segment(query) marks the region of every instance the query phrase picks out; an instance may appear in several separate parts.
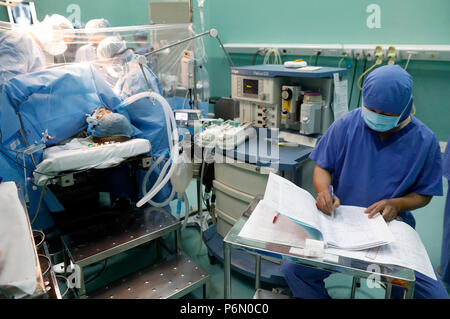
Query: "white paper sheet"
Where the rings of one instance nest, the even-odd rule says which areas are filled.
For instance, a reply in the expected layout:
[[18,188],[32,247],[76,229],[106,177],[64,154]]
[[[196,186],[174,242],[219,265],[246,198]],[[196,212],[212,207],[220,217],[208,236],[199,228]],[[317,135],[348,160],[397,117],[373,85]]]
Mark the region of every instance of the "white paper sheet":
[[314,228],[319,229],[319,226],[316,214],[317,210],[314,197],[308,192],[300,188],[294,184],[280,176],[270,173],[264,196],[264,201],[270,206],[278,211],[282,214],[294,220],[298,220]]
[[379,216],[375,218],[369,219],[367,214],[364,213],[365,208],[352,206],[341,206],[330,216],[328,216],[318,210],[316,206],[316,201],[310,193],[287,180],[275,174],[271,173],[268,180],[264,197],[264,202],[285,216],[301,223],[306,224],[317,229],[321,232],[326,243],[331,246],[348,249],[365,249],[382,245],[392,242],[394,239],[383,218]]
[[407,224],[401,221],[393,220],[387,224],[395,239],[394,242],[384,246],[361,251],[351,251],[331,248],[327,248],[326,252],[331,254],[382,264],[390,264],[412,269],[421,273],[435,280],[437,280],[430,260],[426,250],[417,232]]
[[383,245],[394,241],[394,238],[385,221],[380,214],[373,218],[368,218],[368,215],[364,213],[365,208],[361,207],[343,205],[337,208],[331,216],[326,215],[322,213],[318,212],[319,226],[325,240],[329,246],[339,247],[343,249],[350,249],[357,250],[375,246]]
[[273,223],[273,217],[277,214],[276,210],[267,205],[264,201],[260,201],[241,230],[238,236],[257,241],[280,244],[295,247],[304,247],[305,241],[309,236],[302,228],[293,221],[283,215],[279,215],[275,223]]
[[24,209],[20,202],[17,192],[17,188],[14,182],[5,182],[0,184],[0,250],[2,254],[0,258],[0,286],[11,286],[19,288],[23,293],[15,296],[16,298],[22,297],[26,294],[30,295],[34,293],[36,286],[37,275],[36,274],[36,259],[31,235]]

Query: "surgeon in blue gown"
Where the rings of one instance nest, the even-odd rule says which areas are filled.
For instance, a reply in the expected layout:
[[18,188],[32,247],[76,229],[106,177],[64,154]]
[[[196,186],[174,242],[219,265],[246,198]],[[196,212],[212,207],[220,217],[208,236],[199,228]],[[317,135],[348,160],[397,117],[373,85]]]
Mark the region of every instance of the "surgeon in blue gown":
[[[144,76],[133,51],[127,47],[126,42],[117,36],[110,36],[100,42],[97,49],[97,55],[100,60],[105,66],[111,76],[115,76],[117,80],[114,86],[114,90],[119,97],[124,101],[128,98],[139,93],[151,91],[162,95],[162,86],[158,78],[147,65],[143,65]],[[156,158],[167,153],[169,149],[169,142],[167,132],[165,115],[162,107],[156,100],[154,104],[147,98],[142,98],[124,107],[118,108],[117,111],[125,115],[135,127],[142,132],[135,137],[148,139],[151,143],[152,149],[151,154]],[[163,202],[171,193],[171,186],[167,185],[156,195],[154,200],[157,202]],[[157,167],[149,179],[149,185],[153,185],[159,175],[159,170]]]
[[444,155],[443,162],[443,175],[447,180],[448,185],[448,189],[445,207],[444,218],[443,240],[442,244],[441,257],[441,262],[439,272],[442,276],[442,280],[450,287],[450,139],[449,137],[447,144]]
[[49,17],[48,16],[38,25],[26,28],[15,29],[0,33],[0,94],[3,83],[17,75],[38,71],[44,69],[46,64],[46,53],[52,56],[63,54],[67,48],[64,38],[53,32],[53,30],[73,29],[71,22],[62,16],[56,14]]
[[[314,186],[318,194],[316,204],[322,212],[329,215],[339,204],[368,207],[365,212],[369,218],[381,213],[387,222],[397,218],[415,228],[415,220],[410,211],[427,205],[433,196],[442,195],[442,174],[441,155],[438,142],[432,131],[416,118],[410,115],[413,103],[412,90],[412,77],[398,65],[388,65],[376,69],[369,74],[363,85],[363,107],[354,110],[335,121],[320,140],[309,157],[316,163],[313,178]],[[332,273],[326,271],[284,262],[281,269],[295,298],[330,298],[323,281]],[[449,298],[438,274],[435,280],[415,271],[416,279],[414,298]],[[402,298],[403,288],[392,287],[392,298]],[[334,188],[334,197],[330,198],[329,189],[330,183]]]
[[106,28],[110,28],[111,26],[108,20],[101,18],[99,19],[93,19],[87,22],[84,29],[85,33],[89,36],[89,43],[82,46],[77,50],[75,58],[75,62],[89,62],[97,60],[97,56],[96,51],[98,45],[106,36],[107,38],[107,33],[101,33],[98,29]]

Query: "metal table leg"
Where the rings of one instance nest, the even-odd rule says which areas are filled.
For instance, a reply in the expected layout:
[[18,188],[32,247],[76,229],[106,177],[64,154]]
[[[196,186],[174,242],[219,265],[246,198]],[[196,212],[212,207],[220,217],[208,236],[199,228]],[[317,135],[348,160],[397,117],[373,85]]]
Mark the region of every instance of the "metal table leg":
[[353,278],[351,292],[350,299],[355,299],[356,288],[360,283],[360,278],[355,276]]
[[[197,182],[197,209],[199,216],[201,216],[203,208],[202,207],[202,200],[201,198],[202,186],[201,182],[200,177],[199,177],[196,182]],[[199,226],[202,227],[202,225]]]
[[410,282],[408,287],[405,288],[404,293],[404,299],[412,299],[414,298],[414,294],[415,282]]
[[231,253],[230,246],[225,242],[223,243],[224,255],[224,298],[226,299],[230,299],[231,297]]
[[392,285],[391,283],[387,283],[386,286],[385,299],[390,299],[391,297]]
[[182,250],[181,243],[181,232],[179,227],[175,232],[175,239],[176,253],[179,254],[180,254]]
[[203,286],[203,299],[209,299],[209,281],[206,281],[204,285]]
[[260,288],[261,276],[261,257],[260,255],[256,255],[255,276],[255,290],[257,290]]
[[80,266],[80,273],[79,271],[80,280],[79,297],[82,299],[87,299],[86,292],[85,282],[83,269]]

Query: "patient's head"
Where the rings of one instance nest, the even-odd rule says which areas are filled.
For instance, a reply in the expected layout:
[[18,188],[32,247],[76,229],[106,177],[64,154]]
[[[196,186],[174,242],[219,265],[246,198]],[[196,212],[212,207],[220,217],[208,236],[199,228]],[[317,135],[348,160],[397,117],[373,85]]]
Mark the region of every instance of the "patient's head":
[[93,141],[97,143],[102,142],[107,142],[112,141],[121,142],[130,139],[132,132],[131,124],[127,118],[121,114],[112,112],[106,108],[100,107],[94,112],[93,117],[95,117],[97,121],[94,128],[92,132]]
[[96,118],[98,120],[102,117],[107,114],[112,113],[113,112],[108,109],[107,109],[104,107],[98,107],[94,112],[92,116]]

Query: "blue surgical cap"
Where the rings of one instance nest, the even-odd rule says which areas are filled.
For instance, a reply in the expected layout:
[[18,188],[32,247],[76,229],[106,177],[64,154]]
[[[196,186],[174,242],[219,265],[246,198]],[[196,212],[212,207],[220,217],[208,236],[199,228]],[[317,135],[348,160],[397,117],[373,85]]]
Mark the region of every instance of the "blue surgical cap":
[[406,119],[410,114],[413,102],[412,95],[412,87],[413,83],[411,75],[398,65],[386,65],[376,69],[369,74],[364,82],[362,89],[363,102],[365,106],[387,113],[400,114],[407,107],[400,121]]
[[103,137],[120,136],[131,137],[132,131],[131,125],[128,119],[124,115],[117,113],[108,113],[103,116],[98,120],[98,124],[96,125],[93,133],[91,134],[95,137]]

